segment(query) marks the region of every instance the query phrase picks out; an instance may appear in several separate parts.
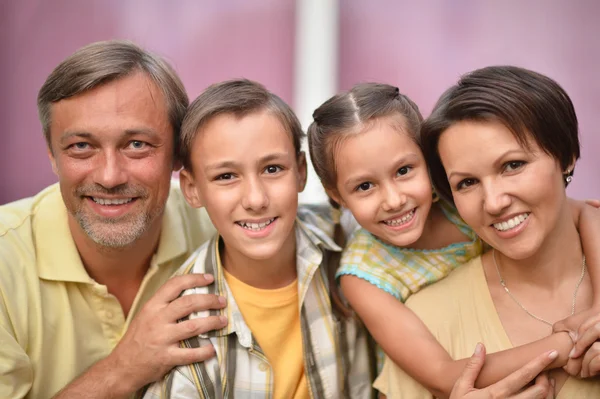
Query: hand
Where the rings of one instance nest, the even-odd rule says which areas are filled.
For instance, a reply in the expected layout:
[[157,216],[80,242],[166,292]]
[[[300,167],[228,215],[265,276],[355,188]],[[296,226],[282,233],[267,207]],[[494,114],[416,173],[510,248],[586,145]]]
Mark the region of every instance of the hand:
[[113,370],[115,377],[123,381],[123,392],[134,392],[147,384],[160,379],[175,366],[201,362],[215,355],[213,346],[205,346],[198,348],[180,348],[179,341],[213,330],[223,328],[227,323],[226,316],[212,316],[188,320],[178,323],[178,320],[194,312],[212,309],[222,309],[225,305],[225,299],[216,295],[202,294],[195,294],[180,296],[181,292],[187,289],[209,285],[215,280],[212,275],[188,274],[174,277],[167,281],[143,307],[111,354],[105,359]]
[[[474,388],[475,382],[485,362],[485,347],[480,342],[460,377],[455,384],[449,399],[475,399],[498,398],[530,399],[533,398],[554,398],[554,388],[547,377],[545,373],[540,374],[559,354],[555,351],[550,351],[538,356],[521,368],[500,381],[483,389],[478,389]],[[534,379],[536,383],[524,390],[521,390]]]
[[600,374],[600,309],[593,308],[586,311],[582,312],[556,324],[554,328],[559,328],[569,332],[574,340],[574,347],[569,355],[569,359],[566,366],[563,367],[568,374],[583,378],[593,377]]
[[600,200],[598,199],[587,199],[586,198],[585,203],[592,206],[596,208],[600,208]]

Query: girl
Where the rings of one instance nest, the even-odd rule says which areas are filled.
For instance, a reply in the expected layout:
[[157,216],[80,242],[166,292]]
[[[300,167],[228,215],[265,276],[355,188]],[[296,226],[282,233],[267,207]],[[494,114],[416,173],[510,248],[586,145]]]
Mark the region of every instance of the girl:
[[[442,279],[458,266],[480,255],[485,245],[460,218],[449,203],[438,198],[433,190],[418,138],[422,117],[416,105],[394,87],[382,84],[359,84],[348,92],[334,96],[313,112],[314,121],[308,129],[309,146],[314,167],[328,195],[339,204],[349,209],[362,227],[353,236],[344,252],[338,274],[343,293],[383,350],[396,363],[438,396],[448,396],[465,362],[454,362],[420,321],[403,303],[409,296],[427,285]],[[573,342],[564,332],[528,346],[490,356],[478,381],[479,385],[487,385],[500,379],[545,350],[556,348],[561,356],[550,367],[564,365]],[[589,228],[590,222],[582,226],[582,235],[593,242],[600,240],[600,233]],[[587,252],[591,255],[593,245],[585,244]],[[573,207],[577,219],[580,214],[578,205]],[[509,229],[513,221],[499,227]]]

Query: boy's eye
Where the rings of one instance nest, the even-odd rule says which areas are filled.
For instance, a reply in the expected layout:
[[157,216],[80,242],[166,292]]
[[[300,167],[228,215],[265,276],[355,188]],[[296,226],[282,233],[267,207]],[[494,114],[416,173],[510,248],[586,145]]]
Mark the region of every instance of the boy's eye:
[[457,184],[456,188],[459,190],[469,187],[475,184],[476,183],[476,179],[472,178],[466,178],[468,179],[464,179]]
[[229,180],[233,179],[233,174],[231,173],[226,173],[219,175],[214,179],[217,180]]
[[506,163],[505,162],[504,169],[505,171],[510,172],[514,171],[521,168],[526,163],[523,161],[511,161]]
[[365,191],[369,190],[372,186],[372,183],[368,182],[363,182],[356,187],[356,191]]
[[397,172],[398,175],[405,175],[409,173],[409,171],[413,168],[410,166],[404,166],[400,168],[399,168]]
[[273,174],[278,172],[282,170],[282,167],[281,167],[277,165],[270,165],[265,168],[265,172],[268,174]]

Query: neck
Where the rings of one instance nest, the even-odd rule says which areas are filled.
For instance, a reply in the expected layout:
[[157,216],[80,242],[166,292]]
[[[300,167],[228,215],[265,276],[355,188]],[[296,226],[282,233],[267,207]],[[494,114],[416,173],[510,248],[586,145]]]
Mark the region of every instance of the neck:
[[542,244],[539,250],[529,257],[522,259],[513,259],[497,251],[496,256],[499,269],[503,279],[513,285],[520,284],[535,285],[550,289],[555,289],[564,281],[574,276],[579,276],[582,268],[583,254],[579,235],[570,213],[566,211],[559,216],[556,226]]
[[85,234],[75,220],[70,215],[69,225],[74,241],[86,270],[90,277],[98,283],[106,286],[108,291],[118,299],[126,316],[129,311],[159,243],[162,219],[158,218],[146,233],[129,246],[120,248],[111,248],[98,245]]
[[253,259],[235,250],[231,250],[225,246],[220,250],[223,267],[231,274],[239,280],[251,286],[262,289],[275,289],[287,286],[293,282],[297,277],[296,264],[296,246],[295,231],[293,228],[290,235],[281,248],[273,257],[266,259]]

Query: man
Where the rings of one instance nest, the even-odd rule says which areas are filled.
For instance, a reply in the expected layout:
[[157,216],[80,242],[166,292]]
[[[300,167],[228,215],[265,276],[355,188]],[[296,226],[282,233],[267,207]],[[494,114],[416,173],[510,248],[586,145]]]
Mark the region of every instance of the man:
[[170,186],[171,172],[178,168],[177,149],[180,125],[189,102],[181,81],[167,63],[129,42],[109,41],[88,45],[63,61],[49,76],[39,92],[38,108],[52,166],[60,182],[35,196],[0,207],[0,398],[80,398],[127,397],[143,386],[160,378],[174,366],[202,361],[214,355],[212,346],[186,350],[177,344],[180,340],[226,325],[226,318],[214,316],[177,323],[179,319],[194,311],[223,308],[225,299],[209,295],[178,296],[185,289],[210,284],[213,277],[200,275],[178,276],[165,283],[192,251],[215,232],[205,213],[198,213],[187,206],[179,190]]

